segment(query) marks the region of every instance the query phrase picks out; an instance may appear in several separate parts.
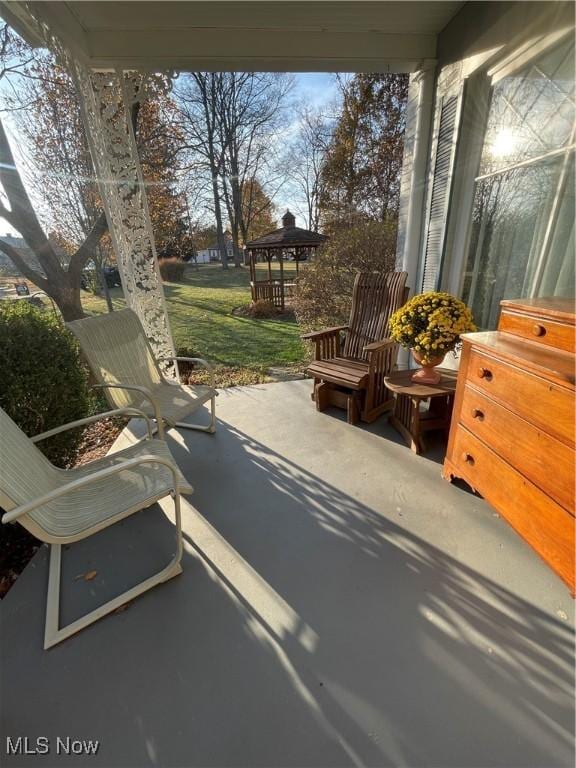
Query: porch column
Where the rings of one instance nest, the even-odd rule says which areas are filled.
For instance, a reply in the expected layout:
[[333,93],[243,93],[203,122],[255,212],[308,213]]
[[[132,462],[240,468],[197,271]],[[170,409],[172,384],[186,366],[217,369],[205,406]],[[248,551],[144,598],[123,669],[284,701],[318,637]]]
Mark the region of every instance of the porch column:
[[[73,57],[68,66],[76,82],[93,162],[116,256],[127,305],[137,313],[156,357],[164,361],[174,355],[174,351],[147,202],[147,197],[132,122],[132,108],[138,101],[141,105],[146,98],[146,74],[118,71],[98,72],[90,69]],[[172,366],[163,366],[169,374],[174,370]]]
[[[403,164],[402,169],[396,259],[396,269],[406,271],[408,275],[407,283],[412,297],[420,291],[418,283],[420,249],[426,202],[426,182],[428,174],[428,166],[430,138],[434,105],[434,93],[435,65],[430,62],[426,68],[412,75],[410,79],[406,117]],[[401,348],[398,354],[397,364],[400,369],[410,368],[414,363],[409,351]]]
[[427,68],[419,71],[411,76],[408,97],[403,164],[402,168],[397,246],[397,269],[402,269],[408,272],[408,283],[412,295],[419,292],[417,281],[419,270],[419,256],[426,201],[425,193],[428,168],[430,137],[434,103],[434,90],[435,68],[433,64],[429,64]]

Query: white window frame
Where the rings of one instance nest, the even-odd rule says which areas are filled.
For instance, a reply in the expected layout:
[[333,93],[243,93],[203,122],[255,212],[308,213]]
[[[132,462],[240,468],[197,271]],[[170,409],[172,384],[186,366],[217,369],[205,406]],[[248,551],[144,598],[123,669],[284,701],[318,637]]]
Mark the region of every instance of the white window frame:
[[[546,52],[562,42],[573,30],[566,27],[555,32],[524,44],[488,68],[482,68],[471,75],[468,90],[469,98],[463,104],[464,114],[461,133],[457,149],[453,193],[451,197],[445,241],[445,257],[442,264],[439,284],[441,289],[458,296],[462,295],[472,231],[472,211],[476,183],[487,176],[477,175],[485,138],[486,125],[492,99],[493,88],[502,78],[510,76],[523,69]],[[540,255],[534,285],[535,292],[541,280],[546,258],[561,204],[561,191],[566,183],[570,157],[575,148],[575,134],[568,145],[515,165],[511,165],[510,169],[531,164],[549,156],[564,154],[564,161]],[[500,174],[509,169],[503,168],[494,173]],[[466,122],[471,122],[471,130],[467,130]]]

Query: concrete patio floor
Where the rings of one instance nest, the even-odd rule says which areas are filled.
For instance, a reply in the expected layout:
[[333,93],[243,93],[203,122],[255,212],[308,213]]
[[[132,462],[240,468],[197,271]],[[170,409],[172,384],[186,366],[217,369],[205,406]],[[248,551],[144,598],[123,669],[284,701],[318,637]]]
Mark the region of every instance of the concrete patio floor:
[[[217,401],[218,431],[215,437],[186,431],[167,433],[171,449],[196,491],[184,508],[185,553],[183,574],[47,652],[42,650],[48,551],[42,548],[2,604],[2,765],[178,766],[568,766],[573,764],[573,603],[565,586],[483,500],[440,479],[441,447],[417,458],[382,418],[370,427],[349,427],[338,412],[317,414],[309,397],[310,382],[298,381],[223,391]],[[159,507],[153,507],[64,552],[62,619],[66,622],[159,568],[173,550],[172,524]],[[51,738],[51,753],[45,756],[6,756],[6,737]],[[56,755],[56,737],[100,740],[96,756]],[[98,572],[93,582],[76,577],[92,569]]]

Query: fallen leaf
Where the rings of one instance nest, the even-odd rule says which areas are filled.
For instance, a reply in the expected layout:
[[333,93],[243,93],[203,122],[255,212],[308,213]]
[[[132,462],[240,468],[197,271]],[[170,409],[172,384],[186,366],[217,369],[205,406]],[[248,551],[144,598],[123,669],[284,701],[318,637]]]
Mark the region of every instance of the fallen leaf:
[[125,612],[130,606],[131,604],[132,603],[128,602],[124,604],[115,609],[114,613],[120,613]]
[[92,570],[92,571],[87,572],[83,577],[85,581],[89,581],[93,580],[96,576],[97,575],[97,571],[96,570]]

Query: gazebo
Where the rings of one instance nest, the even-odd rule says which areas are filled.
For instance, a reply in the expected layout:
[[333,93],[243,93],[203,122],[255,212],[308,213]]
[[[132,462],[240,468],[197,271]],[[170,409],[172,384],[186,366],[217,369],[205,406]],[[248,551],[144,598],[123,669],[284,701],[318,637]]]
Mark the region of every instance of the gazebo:
[[[299,270],[299,262],[307,258],[327,239],[326,235],[297,227],[295,217],[288,209],[282,218],[282,228],[270,232],[245,244],[245,252],[250,268],[251,292],[253,301],[264,300],[270,301],[273,305],[281,309],[285,308],[286,299],[291,297],[296,283],[294,278],[284,279],[284,259],[292,257],[295,261],[297,278]],[[257,262],[264,259],[268,262],[267,277],[258,280]],[[279,263],[280,275],[279,279],[273,279],[271,262],[274,255]]]

